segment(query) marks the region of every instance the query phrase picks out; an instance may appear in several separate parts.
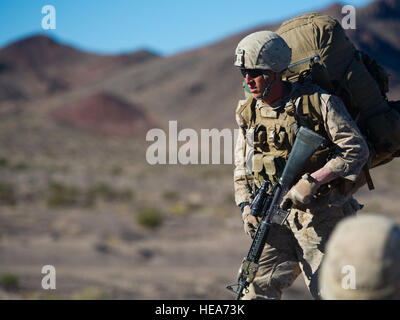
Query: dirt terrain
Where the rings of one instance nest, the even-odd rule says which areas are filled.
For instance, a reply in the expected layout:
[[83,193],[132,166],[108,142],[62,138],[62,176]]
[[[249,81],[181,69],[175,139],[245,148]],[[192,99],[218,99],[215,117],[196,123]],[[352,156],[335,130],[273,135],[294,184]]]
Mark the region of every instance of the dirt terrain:
[[[136,165],[124,166],[121,173],[110,170],[94,168],[98,165],[93,161],[93,168],[63,168],[38,168],[21,170],[14,178],[27,189],[19,195],[23,200],[15,206],[2,206],[0,217],[0,250],[1,256],[0,275],[12,273],[18,278],[18,284],[13,288],[1,291],[1,298],[22,299],[229,299],[233,296],[225,289],[225,285],[235,280],[237,269],[251,242],[243,232],[239,211],[232,203],[231,165],[198,166],[155,166],[136,171]],[[60,206],[52,206],[46,197],[45,185],[42,193],[36,189],[29,193],[29,186],[40,186],[41,181],[45,181],[47,174],[68,186],[77,181],[77,176],[81,176],[81,190],[85,190],[84,181],[93,185],[95,179],[111,182],[121,190],[134,181],[134,196],[128,199],[106,201],[100,198],[88,207],[64,203]],[[365,206],[361,214],[379,212],[400,221],[397,209],[399,205],[398,188],[400,162],[396,160],[390,164],[372,171],[376,191],[360,190],[358,198]],[[57,289],[52,291],[41,290],[41,268],[45,265],[53,265],[57,272]],[[159,210],[163,219],[157,228],[137,220],[144,208],[154,208]],[[285,299],[307,299],[311,298],[305,287],[303,279],[299,278],[293,287],[283,294]],[[3,177],[11,169],[2,169]],[[113,153],[112,146],[108,152]]]

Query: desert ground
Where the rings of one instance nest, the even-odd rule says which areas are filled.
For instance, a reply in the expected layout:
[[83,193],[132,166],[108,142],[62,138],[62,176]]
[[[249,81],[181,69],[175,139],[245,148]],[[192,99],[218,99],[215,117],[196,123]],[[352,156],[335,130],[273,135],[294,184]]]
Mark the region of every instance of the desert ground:
[[[241,261],[249,248],[250,240],[243,232],[239,209],[233,203],[232,165],[149,165],[140,160],[145,155],[145,149],[133,145],[122,148],[125,144],[111,139],[101,141],[101,148],[89,139],[86,146],[80,142],[81,149],[92,148],[80,165],[68,166],[67,154],[73,154],[68,143],[63,146],[46,161],[42,154],[37,158],[33,156],[23,162],[8,160],[1,170],[3,187],[0,217],[0,297],[4,299],[231,299],[232,295],[224,286],[234,281]],[[394,160],[390,164],[371,170],[376,190],[370,191],[365,187],[358,192],[358,200],[365,205],[360,214],[380,213],[400,221],[397,209],[399,205],[398,186],[400,179],[399,160]],[[311,299],[303,280],[300,276],[293,286],[284,293],[283,299]],[[45,290],[41,288],[42,268],[47,264],[56,268],[56,290]],[[117,160],[120,166],[100,161],[104,157]],[[13,185],[13,193],[4,191],[6,185]]]
[[[44,34],[31,35],[0,48],[0,299],[232,299],[233,295],[224,288],[227,284],[235,281],[238,269],[252,241],[244,234],[239,209],[233,204],[233,164],[149,164],[145,154],[152,142],[146,141],[146,133],[152,128],[168,129],[169,121],[176,121],[179,130],[190,128],[199,134],[201,129],[233,129],[237,127],[234,112],[238,100],[243,98],[242,77],[232,64],[234,51],[239,40],[251,32],[262,30],[277,30],[280,22],[247,30],[203,47],[166,57],[148,50],[108,56],[80,51]],[[366,52],[378,61],[390,74],[389,99],[400,99],[400,64],[399,60],[400,6],[398,1],[379,0],[357,9],[357,29],[345,31],[357,48]],[[390,217],[400,223],[400,161],[398,157],[387,165],[373,169],[371,173],[376,189],[368,192],[366,186],[357,192],[356,197],[364,206],[360,214],[376,213]],[[312,299],[300,276],[291,288],[284,292],[283,299]],[[56,289],[42,289],[42,267],[49,265],[56,269]],[[321,11],[342,20],[341,4],[334,4]]]

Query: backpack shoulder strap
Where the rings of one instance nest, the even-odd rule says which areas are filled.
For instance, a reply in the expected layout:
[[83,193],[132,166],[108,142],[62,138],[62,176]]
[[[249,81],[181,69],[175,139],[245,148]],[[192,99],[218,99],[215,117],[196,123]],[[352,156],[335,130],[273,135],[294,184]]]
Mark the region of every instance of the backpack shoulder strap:
[[317,86],[311,83],[310,84],[306,84],[300,87],[300,91],[299,95],[301,100],[301,107],[299,106],[298,110],[301,114],[300,115],[303,119],[307,119],[308,124],[311,129],[319,133],[324,133],[323,119],[321,111],[320,100],[321,89]]
[[310,124],[312,124],[314,131],[319,132],[320,132],[323,126],[322,124],[323,120],[320,107],[320,97],[319,92],[316,92],[311,95],[307,94],[306,94],[302,96],[303,112],[303,114],[309,118],[310,122]]

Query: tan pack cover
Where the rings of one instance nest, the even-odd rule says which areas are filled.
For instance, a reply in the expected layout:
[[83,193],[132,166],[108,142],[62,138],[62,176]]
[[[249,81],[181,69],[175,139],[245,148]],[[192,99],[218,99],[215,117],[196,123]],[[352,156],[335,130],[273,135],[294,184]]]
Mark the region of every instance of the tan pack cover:
[[349,112],[356,121],[370,145],[371,157],[369,165],[370,168],[390,161],[400,149],[400,116],[396,108],[391,108],[374,78],[365,66],[359,53],[346,35],[343,29],[337,20],[329,16],[316,13],[308,13],[283,22],[277,32],[287,43],[292,50],[292,56],[291,65],[284,75],[284,80],[295,81],[300,80],[302,75],[311,69],[310,59],[317,54],[320,58],[319,64],[327,71],[328,81],[331,85],[330,93],[337,95],[343,100]]

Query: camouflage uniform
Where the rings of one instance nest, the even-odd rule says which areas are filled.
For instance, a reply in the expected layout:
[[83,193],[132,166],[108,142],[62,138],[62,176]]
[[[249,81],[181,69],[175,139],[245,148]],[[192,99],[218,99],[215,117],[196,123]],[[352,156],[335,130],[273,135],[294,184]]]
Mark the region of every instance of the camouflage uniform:
[[351,195],[365,182],[360,172],[367,160],[369,153],[367,145],[359,130],[339,98],[328,94],[315,85],[286,84],[287,92],[282,99],[272,106],[265,105],[262,100],[249,99],[240,101],[236,113],[236,119],[240,128],[235,150],[235,164],[234,177],[235,199],[237,205],[252,201],[246,184],[260,186],[263,180],[268,179],[273,183],[278,180],[295,138],[295,132],[299,125],[304,125],[325,136],[331,143],[330,147],[315,154],[308,165],[299,176],[307,172],[311,173],[325,166],[340,176],[328,184],[321,186],[318,193],[310,204],[293,207],[287,220],[283,226],[273,225],[259,263],[259,269],[255,279],[243,299],[280,299],[283,289],[290,286],[301,272],[314,298],[319,298],[317,276],[324,253],[327,240],[336,223],[346,216],[354,214],[361,207]]

